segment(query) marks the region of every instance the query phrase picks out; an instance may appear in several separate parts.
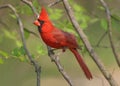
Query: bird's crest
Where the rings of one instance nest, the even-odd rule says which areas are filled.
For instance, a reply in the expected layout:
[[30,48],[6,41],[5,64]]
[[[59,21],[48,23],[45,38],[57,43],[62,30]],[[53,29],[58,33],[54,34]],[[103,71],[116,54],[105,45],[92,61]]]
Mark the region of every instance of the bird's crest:
[[44,21],[49,20],[47,12],[45,8],[43,6],[40,13],[40,14],[38,18],[39,20],[43,20]]

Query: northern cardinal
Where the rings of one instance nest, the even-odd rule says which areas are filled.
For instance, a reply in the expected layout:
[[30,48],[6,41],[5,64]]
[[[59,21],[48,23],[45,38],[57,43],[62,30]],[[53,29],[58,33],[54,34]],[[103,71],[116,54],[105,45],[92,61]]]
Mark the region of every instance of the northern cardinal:
[[85,63],[84,62],[82,58],[78,52],[77,49],[79,47],[75,37],[74,35],[64,31],[60,30],[54,26],[50,20],[46,11],[44,7],[42,7],[41,12],[37,20],[35,21],[34,22],[35,25],[38,26],[38,29],[42,39],[46,44],[47,45],[53,48],[59,49],[63,49],[64,50],[66,48],[68,48],[75,56],[80,66],[84,72],[84,73],[88,79],[92,79],[92,75],[89,70]]

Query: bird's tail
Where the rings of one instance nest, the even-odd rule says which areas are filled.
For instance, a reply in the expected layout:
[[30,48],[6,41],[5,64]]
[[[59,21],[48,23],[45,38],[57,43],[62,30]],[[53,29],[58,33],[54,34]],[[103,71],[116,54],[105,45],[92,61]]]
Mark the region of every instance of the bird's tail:
[[92,75],[88,68],[84,62],[82,58],[78,52],[77,49],[72,49],[74,48],[70,49],[72,51],[76,58],[80,66],[84,72],[84,73],[89,80],[92,79]]

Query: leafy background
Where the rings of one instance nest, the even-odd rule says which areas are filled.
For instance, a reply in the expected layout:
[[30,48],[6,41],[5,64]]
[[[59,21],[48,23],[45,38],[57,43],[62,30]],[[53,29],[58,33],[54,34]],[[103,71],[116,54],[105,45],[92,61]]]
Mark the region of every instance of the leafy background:
[[[33,66],[30,63],[26,55],[21,42],[21,38],[20,38],[18,26],[15,15],[8,9],[1,9],[0,12],[0,66],[0,82],[2,86],[34,86],[36,83],[35,79],[36,77]],[[104,9],[101,5],[99,1],[93,0],[94,1],[84,0],[69,0],[73,10],[74,10],[75,16],[80,25],[83,29],[87,36],[89,40],[95,49],[95,50],[100,56],[102,61],[110,72],[116,77],[120,76],[118,70],[115,60],[110,47],[109,40],[107,34],[106,35],[101,42],[99,46],[95,47],[100,38],[107,30],[107,23],[105,14]],[[85,62],[86,62],[95,78],[95,79],[91,81],[87,81],[79,66],[70,51],[67,50],[66,52],[61,55],[60,54],[60,59],[63,66],[77,86],[80,84],[84,86],[99,86],[97,85],[102,86],[102,81],[103,77],[100,72],[96,65],[92,60],[86,50],[83,43],[82,42],[78,36],[69,20],[68,16],[67,16],[62,4],[62,3],[56,5],[52,7],[48,8],[47,5],[52,2],[52,0],[48,1],[42,0],[31,0],[35,7],[36,7],[38,12],[40,11],[42,5],[43,6],[44,5],[47,9],[49,16],[51,20],[54,24],[57,27],[63,30],[73,33],[78,39],[80,46],[82,46],[82,51],[79,52],[83,55]],[[28,32],[28,30],[32,31],[38,35],[36,36],[40,36],[37,30],[37,27],[32,24],[35,19],[31,10],[28,6],[24,4],[19,0],[16,3],[16,0],[11,0],[7,1],[3,0],[0,0],[0,5],[2,5],[8,3],[12,4],[17,10],[21,18],[24,25],[25,30],[25,37],[27,42],[27,46],[32,54],[33,58],[41,65],[42,69],[41,78],[41,82],[42,86],[54,86],[66,86],[68,85],[62,77],[58,71],[55,65],[51,62],[49,57],[47,56],[47,52],[46,47],[42,40],[37,37],[34,35]],[[118,54],[120,50],[120,45],[119,47],[120,41],[120,26],[119,28],[120,22],[120,13],[119,9],[120,9],[119,3],[120,3],[118,0],[106,0],[111,11],[112,25],[113,38]],[[105,86],[109,85],[108,84],[105,80],[104,82]],[[61,50],[60,50],[56,52],[61,52]],[[118,83],[120,82],[117,78]]]

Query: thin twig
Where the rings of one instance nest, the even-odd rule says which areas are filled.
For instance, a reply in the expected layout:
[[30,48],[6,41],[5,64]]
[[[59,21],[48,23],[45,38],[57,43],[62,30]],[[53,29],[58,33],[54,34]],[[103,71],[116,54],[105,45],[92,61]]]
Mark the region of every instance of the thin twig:
[[109,46],[105,45],[101,45],[95,46],[97,45],[91,45],[95,48],[112,48]]
[[0,6],[0,10],[2,8],[10,8],[14,13],[17,19],[19,26],[20,34],[24,48],[27,55],[30,61],[33,65],[35,67],[35,71],[37,74],[37,86],[40,86],[40,77],[41,67],[37,64],[36,60],[35,62],[34,60],[31,55],[31,54],[28,49],[26,45],[26,43],[24,35],[24,30],[22,22],[18,14],[17,13],[15,8],[10,4],[7,4]]
[[9,29],[9,26],[4,22],[0,19],[0,24],[2,24],[5,28]]
[[49,4],[48,7],[54,6],[55,5],[62,1],[63,0],[56,0],[56,1]]
[[99,58],[99,57],[92,47],[87,38],[82,29],[82,27],[81,29],[76,19],[75,18],[74,14],[68,2],[68,0],[63,0],[63,3],[67,12],[68,15],[72,23],[75,28],[75,29],[78,33],[80,37],[84,43],[89,53],[94,61],[97,65],[98,67],[101,71],[104,76],[111,86],[118,86],[117,82],[116,82],[112,76],[106,69],[104,65]]
[[96,46],[100,46],[101,41],[102,41],[108,32],[107,30],[101,37],[97,43]]
[[108,25],[108,33],[111,46],[113,53],[115,57],[117,63],[120,68],[120,59],[116,51],[114,43],[113,44],[112,31],[111,18],[111,14],[109,9],[107,5],[104,0],[100,0],[101,4],[104,6],[106,13]]
[[35,15],[35,16],[37,19],[39,15],[32,3],[33,2],[31,2],[27,0],[20,0],[29,6],[32,10]]
[[[67,74],[64,70],[62,66],[61,65],[60,60],[59,62],[59,57],[54,54],[52,49],[50,48],[52,47],[47,46],[48,52],[49,57],[50,56],[51,61],[53,61],[56,65],[59,71],[62,75],[66,81],[67,81],[70,86],[74,86],[73,83]],[[34,9],[33,13],[36,15],[38,16],[38,13],[36,11],[34,7],[31,2],[26,0],[21,0],[28,5],[31,9]],[[36,16],[36,18],[37,18],[37,17]],[[36,13],[37,13],[37,14],[36,14]]]
[[25,28],[24,29],[25,31],[35,36],[35,37],[39,38],[39,36],[34,32]]
[[[25,31],[37,37],[39,37],[36,33],[28,29],[24,28]],[[0,24],[2,24],[5,28],[9,29],[9,26],[7,24],[0,20]]]
[[[34,14],[36,20],[36,17],[37,19],[39,15],[36,9],[33,5],[32,2],[31,2],[27,0],[21,0],[22,2],[29,6]],[[28,30],[28,29],[25,28],[25,30],[31,33],[37,37],[40,37],[35,33],[33,32]]]
[[120,17],[116,15],[113,14],[112,16],[112,14],[110,15],[111,17],[112,18],[118,22],[120,22]]

